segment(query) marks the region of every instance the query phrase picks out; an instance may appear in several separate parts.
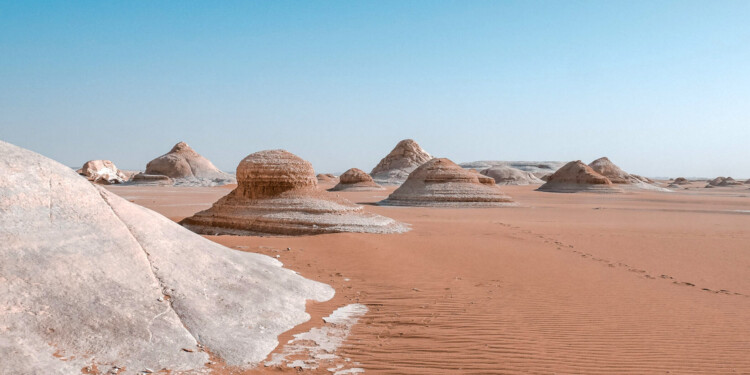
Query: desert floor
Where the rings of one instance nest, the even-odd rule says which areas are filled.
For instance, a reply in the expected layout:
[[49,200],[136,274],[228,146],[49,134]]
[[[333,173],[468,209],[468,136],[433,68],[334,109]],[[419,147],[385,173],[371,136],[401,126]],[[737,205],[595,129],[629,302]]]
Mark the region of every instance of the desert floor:
[[[308,305],[312,320],[281,336],[277,354],[294,335],[324,325],[322,319],[338,307],[353,303],[365,304],[370,310],[353,327],[344,344],[333,355],[318,358],[319,368],[307,372],[330,374],[329,368],[354,373],[357,367],[376,374],[501,373],[640,373],[750,373],[750,187],[697,189],[669,193],[644,192],[608,195],[540,193],[531,186],[507,186],[502,189],[519,203],[518,207],[471,209],[380,207],[373,204],[391,192],[334,193],[364,205],[366,210],[412,224],[410,233],[382,235],[348,233],[298,237],[256,237],[216,236],[207,238],[232,248],[275,256],[303,276],[333,285],[337,293],[331,301]],[[191,188],[113,186],[109,190],[177,221],[209,206],[231,188]],[[246,373],[297,371],[292,368],[260,368]],[[216,363],[217,374],[236,373]]]

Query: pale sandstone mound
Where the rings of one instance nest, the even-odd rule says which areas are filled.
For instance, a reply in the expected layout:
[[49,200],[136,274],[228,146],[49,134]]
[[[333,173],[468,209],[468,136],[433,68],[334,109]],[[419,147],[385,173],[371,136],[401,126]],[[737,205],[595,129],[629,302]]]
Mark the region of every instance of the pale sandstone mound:
[[627,189],[636,189],[660,191],[670,191],[656,185],[656,182],[644,177],[628,173],[624,171],[616,165],[607,157],[602,157],[589,164],[589,167],[597,173],[609,179],[613,184],[620,185],[619,187]]
[[152,175],[164,175],[174,179],[175,185],[198,186],[209,186],[222,185],[236,182],[234,177],[218,169],[207,159],[196,152],[188,145],[184,142],[179,142],[166,154],[156,158],[147,164],[145,174]]
[[739,181],[737,181],[731,177],[718,177],[714,179],[710,181],[709,180],[708,186],[717,187],[723,187],[734,186],[743,185],[743,183]]
[[284,150],[269,150],[251,154],[241,161],[237,168],[238,187],[218,201],[210,208],[182,221],[182,225],[200,234],[224,234],[247,235],[263,234],[286,235],[298,235],[343,232],[394,233],[406,231],[407,227],[387,217],[366,213],[361,207],[346,200],[318,190],[316,177],[310,163]]
[[96,366],[101,373],[138,374],[149,369],[160,372],[164,369],[176,373],[202,372],[209,355],[201,350],[201,344],[231,365],[243,368],[253,367],[277,346],[277,335],[309,319],[305,309],[306,300],[322,301],[332,298],[334,291],[327,285],[305,279],[269,257],[229,249],[196,235],[154,212],[128,202],[80,178],[70,169],[40,155],[0,141],[0,313],[0,374],[79,374],[86,366]]
[[461,207],[487,207],[511,205],[513,200],[503,193],[492,178],[484,176],[473,170],[464,169],[446,158],[431,159],[412,172],[407,180],[386,199],[378,203],[382,205],[411,206]]
[[524,185],[543,184],[544,182],[532,173],[523,171],[509,166],[500,165],[502,166],[496,166],[480,171],[480,174],[493,178],[496,184],[501,185]]
[[686,185],[690,184],[690,181],[685,178],[681,177],[679,177],[672,181],[672,184],[677,185]]
[[373,178],[365,172],[356,168],[352,168],[343,173],[339,178],[339,183],[330,190],[333,191],[369,191],[384,190],[384,188],[373,181]]
[[546,175],[550,175],[567,163],[555,161],[509,161],[487,160],[482,161],[477,161],[461,163],[460,166],[467,169],[474,169],[479,171],[497,166],[505,166],[510,167],[531,173],[538,178],[541,178]]
[[623,192],[621,189],[614,187],[612,182],[606,177],[596,172],[590,167],[579,160],[570,162],[549,177],[547,182],[536,190],[550,192],[561,192],[565,193],[584,192],[613,193],[619,193]]
[[411,172],[421,165],[434,158],[424,150],[412,139],[406,139],[399,142],[393,150],[377,164],[370,174],[373,178],[375,182],[380,184],[397,185],[403,183],[408,177]]
[[76,171],[79,174],[85,177],[91,182],[109,185],[110,184],[117,184],[122,183],[128,180],[127,174],[117,168],[114,163],[108,160],[89,160],[81,168]]

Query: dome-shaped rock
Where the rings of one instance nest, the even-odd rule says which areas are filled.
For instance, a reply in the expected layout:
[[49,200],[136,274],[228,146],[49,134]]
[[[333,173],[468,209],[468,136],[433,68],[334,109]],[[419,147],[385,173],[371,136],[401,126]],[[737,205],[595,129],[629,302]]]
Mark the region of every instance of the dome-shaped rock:
[[501,185],[518,185],[543,184],[544,182],[532,173],[523,171],[506,165],[499,165],[480,171],[480,174],[493,178],[496,184]]
[[464,169],[446,158],[431,159],[413,171],[405,182],[386,199],[378,202],[382,205],[455,207],[486,207],[512,205],[512,199],[503,193],[492,178],[482,175],[473,170]]
[[343,173],[339,178],[339,183],[330,190],[333,191],[367,191],[384,190],[384,188],[373,181],[373,178],[365,172],[356,168],[352,168]]
[[548,178],[547,182],[538,189],[539,191],[554,192],[561,192],[570,193],[583,191],[607,193],[618,193],[623,191],[613,186],[613,183],[606,177],[596,172],[590,167],[579,160],[570,162],[562,167]]
[[209,209],[198,213],[181,221],[182,225],[196,232],[204,234],[225,234],[252,235],[256,234],[297,235],[343,232],[392,233],[408,230],[405,226],[389,218],[365,212],[362,207],[317,189],[317,180],[311,164],[295,155],[284,150],[269,150],[251,154],[241,161],[237,168],[238,187],[218,201]]
[[0,316],[0,374],[79,374],[87,367],[98,368],[97,373],[139,374],[147,369],[173,373],[205,373],[210,351],[230,366],[249,368],[259,364],[278,344],[278,335],[310,319],[305,310],[307,300],[323,301],[332,298],[334,290],[326,285],[306,279],[281,266],[277,260],[263,255],[232,250],[195,234],[152,211],[136,205],[82,179],[69,168],[35,153],[0,141],[0,305],[2,309]]
[[145,174],[154,175],[164,175],[174,179],[176,185],[221,185],[235,182],[234,177],[216,168],[210,161],[199,154],[195,151],[185,142],[178,142],[168,153],[158,157],[147,164]]
[[424,150],[412,139],[406,139],[399,142],[393,150],[377,164],[370,173],[376,183],[383,184],[397,185],[403,183],[408,177],[411,172],[421,165],[434,158]]

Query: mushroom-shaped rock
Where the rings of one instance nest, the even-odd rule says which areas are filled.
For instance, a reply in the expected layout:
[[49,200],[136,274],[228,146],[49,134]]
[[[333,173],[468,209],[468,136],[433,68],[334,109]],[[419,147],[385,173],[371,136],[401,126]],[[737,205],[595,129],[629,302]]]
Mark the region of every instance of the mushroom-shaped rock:
[[505,165],[499,165],[480,171],[480,174],[493,178],[496,184],[501,185],[520,185],[541,184],[545,183],[531,172],[527,172]]
[[122,183],[128,180],[128,176],[117,168],[114,163],[108,160],[89,160],[80,169],[75,172],[85,177],[90,181],[96,183],[105,184],[105,185]]
[[238,187],[209,208],[179,222],[184,226],[200,234],[224,234],[247,235],[263,234],[286,235],[298,235],[343,232],[396,233],[407,230],[406,226],[389,218],[365,212],[362,207],[317,189],[317,180],[311,164],[295,155],[284,150],[270,150],[253,153],[242,160],[237,168]]
[[199,154],[195,151],[185,142],[178,142],[168,153],[158,157],[147,164],[145,174],[154,175],[164,175],[174,179],[176,185],[221,185],[235,182],[234,177],[216,168],[210,161]]
[[536,190],[548,192],[560,192],[569,193],[585,191],[589,192],[612,193],[618,193],[623,192],[621,189],[614,187],[612,182],[606,177],[596,172],[591,167],[580,161],[571,161],[549,177],[546,183]]
[[367,191],[384,190],[384,188],[373,181],[373,178],[365,172],[356,168],[352,168],[343,173],[339,178],[339,183],[329,190],[334,191]]
[[393,150],[377,164],[370,173],[376,183],[382,184],[397,185],[403,183],[408,177],[411,172],[421,165],[434,158],[424,150],[413,139],[406,139],[399,142]]
[[437,158],[427,162],[413,171],[405,182],[386,199],[378,203],[382,205],[407,206],[465,207],[487,207],[512,205],[512,199],[503,193],[492,178],[482,175],[475,171],[464,169],[446,158]]
[[306,279],[281,266],[277,260],[263,255],[232,250],[188,231],[159,214],[131,203],[79,177],[70,168],[35,153],[0,141],[0,305],[2,309],[0,316],[0,374],[79,374],[86,366],[97,367],[101,373],[135,374],[145,369],[177,373],[205,373],[209,356],[199,348],[199,343],[231,366],[250,368],[262,361],[278,344],[278,335],[310,319],[305,310],[307,300],[325,301],[335,294],[329,286]]

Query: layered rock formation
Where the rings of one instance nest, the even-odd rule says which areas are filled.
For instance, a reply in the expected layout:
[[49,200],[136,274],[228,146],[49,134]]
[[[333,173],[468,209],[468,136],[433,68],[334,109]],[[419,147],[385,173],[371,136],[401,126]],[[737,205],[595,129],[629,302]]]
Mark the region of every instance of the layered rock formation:
[[245,368],[253,367],[277,346],[277,335],[309,319],[305,310],[306,300],[324,301],[331,298],[335,292],[326,285],[306,279],[285,268],[274,258],[229,249],[196,235],[154,212],[130,203],[79,177],[69,168],[35,153],[0,141],[0,325],[0,374],[66,374],[97,373],[140,374],[144,372],[204,373],[209,351],[230,365]]
[[424,163],[432,159],[432,156],[424,150],[412,139],[406,139],[399,142],[393,150],[377,164],[370,174],[376,183],[380,184],[395,185],[403,183],[408,177],[411,172]]
[[620,185],[618,187],[629,189],[638,189],[660,191],[669,191],[656,185],[654,181],[644,177],[627,173],[621,169],[606,157],[602,157],[589,164],[592,169],[599,174],[607,178],[614,184]]
[[623,192],[622,190],[614,186],[612,182],[606,177],[598,173],[580,160],[569,162],[548,178],[547,182],[538,189],[539,191],[571,193],[578,192],[617,193]]
[[384,190],[384,188],[376,183],[370,175],[360,169],[352,168],[343,173],[339,178],[339,183],[330,190],[333,191],[365,191]]
[[677,185],[686,185],[690,184],[690,181],[685,178],[681,177],[679,177],[672,181],[672,184]]
[[210,208],[182,221],[182,225],[196,232],[204,234],[225,234],[248,235],[263,234],[286,235],[298,235],[343,232],[391,233],[408,230],[405,226],[389,218],[364,212],[363,208],[346,200],[318,190],[316,177],[311,164],[295,155],[283,150],[269,150],[251,154],[241,161],[237,168],[238,187],[229,194],[218,201]]
[[412,172],[406,181],[387,198],[378,204],[382,205],[413,206],[457,207],[486,207],[503,206],[512,204],[512,199],[503,193],[492,178],[482,175],[475,171],[464,169],[446,158],[431,159]]
[[154,175],[142,173],[137,173],[130,181],[131,183],[141,185],[166,186],[173,185],[174,181],[170,177],[163,175]]
[[208,160],[196,152],[184,142],[179,142],[167,153],[151,161],[147,164],[145,174],[152,175],[162,175],[167,176],[173,179],[176,185],[201,186],[213,186],[237,182],[234,177],[218,169]]
[[108,160],[89,160],[81,168],[76,171],[79,174],[85,177],[92,182],[106,185],[123,183],[128,180],[128,176],[117,168],[114,163]]
[[480,174],[493,178],[496,184],[501,185],[520,185],[541,184],[545,183],[540,178],[536,177],[533,173],[520,170],[509,166],[502,165],[500,166],[496,166],[480,171]]

